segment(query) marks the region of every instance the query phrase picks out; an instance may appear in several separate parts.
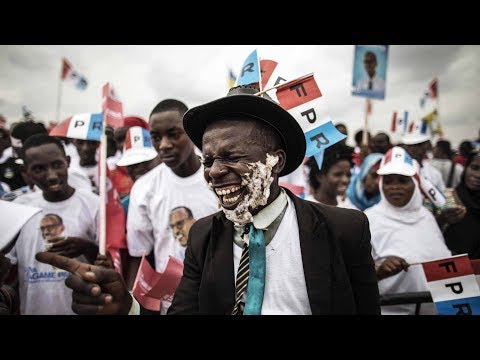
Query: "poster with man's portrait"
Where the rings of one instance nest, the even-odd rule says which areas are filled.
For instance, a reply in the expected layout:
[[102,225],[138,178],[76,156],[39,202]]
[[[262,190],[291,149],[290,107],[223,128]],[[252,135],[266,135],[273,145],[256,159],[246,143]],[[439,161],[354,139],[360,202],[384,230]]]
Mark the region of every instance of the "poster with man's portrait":
[[388,53],[388,45],[356,45],[355,48],[353,70],[352,95],[357,96],[361,96],[369,98],[382,100],[385,98],[386,80]]

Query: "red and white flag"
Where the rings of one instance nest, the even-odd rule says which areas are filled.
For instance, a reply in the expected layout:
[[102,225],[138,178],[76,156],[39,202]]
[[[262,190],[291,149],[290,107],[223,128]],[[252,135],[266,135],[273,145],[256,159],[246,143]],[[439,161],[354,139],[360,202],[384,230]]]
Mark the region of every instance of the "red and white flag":
[[462,254],[448,258],[422,263],[423,268],[428,286],[439,315],[480,315],[480,290],[476,280],[475,274],[467,254]]
[[328,108],[320,90],[312,73],[287,82],[280,85],[277,89],[276,95],[281,107],[288,111],[297,121],[305,134],[306,144],[307,146],[305,156],[313,156],[321,152],[330,146],[340,141],[346,137],[335,128],[328,113]]
[[64,81],[68,81],[72,83],[77,89],[81,90],[85,90],[88,84],[86,77],[82,75],[74,69],[71,63],[65,58],[63,58],[62,66],[61,79]]
[[157,311],[160,309],[160,304],[161,300],[171,300],[180,282],[183,272],[183,263],[179,260],[171,256],[170,256],[166,267],[163,273],[156,272],[150,265],[143,255],[133,287],[133,294],[142,306],[150,310]]
[[144,256],[143,256],[139,267],[137,273],[134,283],[132,291],[135,298],[143,307],[149,310],[154,311],[160,311],[160,300],[152,297],[148,295],[149,292],[158,281],[161,275],[154,270]]
[[392,118],[391,127],[391,132],[394,133],[398,134],[403,135],[407,132],[408,120],[408,111],[404,112],[403,116],[397,114],[396,110],[393,114]]
[[[261,59],[260,62],[262,89],[269,89],[280,84],[287,82],[287,75],[285,71],[276,61],[267,59]],[[278,103],[278,100],[274,91],[272,91],[267,93],[272,99]]]
[[118,99],[116,94],[112,86],[107,82],[102,89],[102,109],[105,114],[106,119],[106,123],[114,128],[123,126],[123,106],[122,102]]
[[277,88],[276,95],[280,106],[289,112],[298,122],[304,132],[307,132],[327,122],[329,118],[325,102],[321,100],[322,94],[316,82],[313,74],[310,74],[284,83]]

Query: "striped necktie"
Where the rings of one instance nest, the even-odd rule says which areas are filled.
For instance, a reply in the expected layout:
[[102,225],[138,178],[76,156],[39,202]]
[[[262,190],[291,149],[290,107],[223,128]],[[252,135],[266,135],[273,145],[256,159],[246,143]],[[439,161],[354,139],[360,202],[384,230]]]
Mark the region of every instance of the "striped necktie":
[[[263,231],[247,224],[242,235],[242,239],[249,232],[249,246],[245,241],[238,270],[235,291],[235,305],[231,315],[260,315],[263,301],[265,282],[266,265],[265,242]],[[243,302],[243,298],[248,286],[248,291],[245,305]],[[252,257],[250,260],[250,249],[252,252]]]
[[248,283],[249,271],[249,248],[247,243],[245,242],[243,246],[243,249],[240,261],[239,270],[238,268],[235,290],[235,305],[232,312],[232,315],[242,315],[244,310],[244,306],[243,297],[247,288]]

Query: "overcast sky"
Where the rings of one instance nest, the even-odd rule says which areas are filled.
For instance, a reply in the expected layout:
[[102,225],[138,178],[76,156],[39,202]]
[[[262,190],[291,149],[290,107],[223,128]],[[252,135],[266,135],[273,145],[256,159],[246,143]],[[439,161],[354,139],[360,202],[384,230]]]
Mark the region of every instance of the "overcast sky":
[[[276,60],[286,71],[288,76],[294,77],[313,72],[327,104],[334,123],[342,122],[347,125],[349,132],[349,143],[353,145],[353,134],[363,126],[365,99],[351,95],[351,91],[354,45],[327,46],[323,45],[302,46],[298,45],[128,45],[97,45],[93,46],[75,45],[13,45],[0,47],[0,113],[6,116],[9,123],[19,120],[22,116],[21,107],[25,104],[39,121],[54,120],[62,56],[67,57],[77,71],[85,75],[89,84],[85,91],[80,91],[69,84],[63,84],[61,120],[76,113],[101,112],[101,87],[108,81],[112,83],[124,105],[124,115],[135,114],[147,119],[150,112],[159,101],[168,98],[177,98],[192,107],[225,95],[228,89],[227,80],[229,67],[237,71],[247,56],[256,48],[260,57]],[[373,100],[373,114],[369,118],[370,131],[374,134],[379,131],[389,129],[392,112],[408,110],[411,118],[418,119],[427,112],[419,108],[419,99],[434,76],[439,78],[440,114],[446,137],[456,147],[462,139],[477,139],[480,126],[480,46],[417,46],[391,45],[389,49],[386,95],[385,100]]]

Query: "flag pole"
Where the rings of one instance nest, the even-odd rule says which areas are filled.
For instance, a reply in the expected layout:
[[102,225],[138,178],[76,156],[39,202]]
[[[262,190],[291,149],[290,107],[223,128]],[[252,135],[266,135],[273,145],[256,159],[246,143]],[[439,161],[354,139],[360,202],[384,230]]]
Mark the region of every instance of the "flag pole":
[[56,115],[55,118],[56,122],[59,123],[60,119],[60,110],[62,94],[62,90],[63,86],[62,87],[63,78],[62,80],[63,68],[63,58],[62,60],[62,65],[59,79],[57,93]]
[[[436,108],[437,114],[437,129],[435,130],[441,129],[440,113],[439,104],[440,106],[439,95],[439,83],[438,76],[435,77],[437,84],[437,100],[436,98],[437,106],[437,110]],[[441,138],[443,137],[443,133],[440,137]]]
[[103,114],[103,123],[100,148],[100,175],[99,179],[100,185],[99,191],[100,201],[100,221],[99,244],[99,255],[105,255],[106,251],[106,166],[107,148],[106,125],[106,112],[104,109]]
[[287,86],[291,83],[302,80],[308,77],[313,75],[315,73],[310,73],[308,74],[295,79],[289,81],[284,83],[281,83],[267,89],[265,89],[254,94],[256,96],[260,95],[273,89],[275,89],[281,86]]
[[364,127],[362,137],[362,145],[367,146],[368,146],[368,105],[369,98],[367,96],[366,98],[365,108]]
[[260,66],[260,60],[257,55],[258,66],[259,70],[259,84],[260,94],[262,91],[262,74]]

